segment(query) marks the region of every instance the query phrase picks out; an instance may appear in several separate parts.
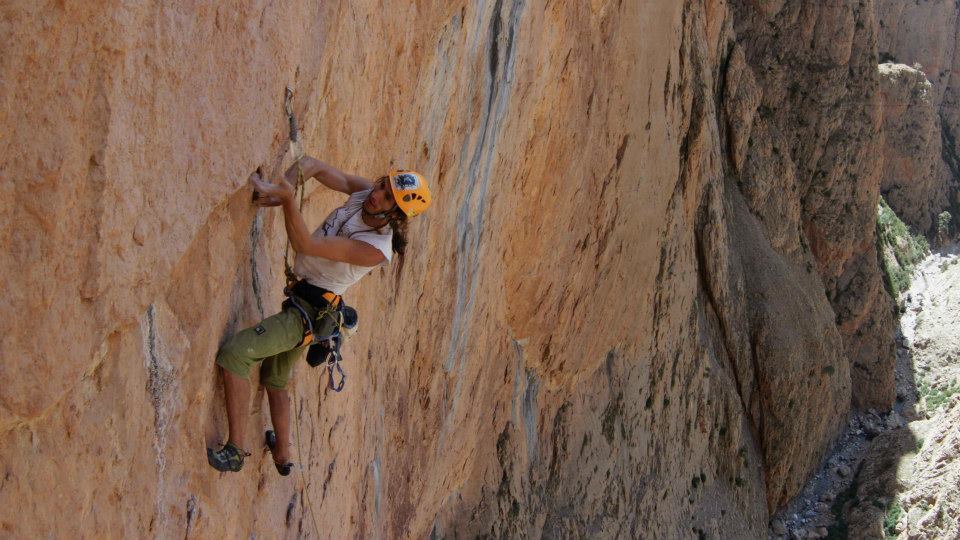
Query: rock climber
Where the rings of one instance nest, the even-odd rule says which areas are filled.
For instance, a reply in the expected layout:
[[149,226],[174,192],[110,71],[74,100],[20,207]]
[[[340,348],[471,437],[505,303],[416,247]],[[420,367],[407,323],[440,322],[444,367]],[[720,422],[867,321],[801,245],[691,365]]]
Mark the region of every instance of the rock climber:
[[249,373],[252,367],[260,361],[260,381],[266,389],[275,439],[267,441],[279,473],[287,475],[291,467],[289,452],[290,400],[285,388],[294,364],[305,349],[306,333],[319,324],[322,314],[339,305],[346,290],[375,267],[390,262],[395,251],[401,264],[407,241],[407,221],[426,210],[432,200],[425,178],[414,171],[395,170],[373,182],[363,177],[347,174],[312,157],[305,156],[299,160],[304,180],[314,178],[326,187],[350,196],[344,204],[331,212],[311,235],[293,197],[298,175],[296,162],[277,182],[266,181],[255,171],[248,180],[254,189],[254,203],[261,207],[282,206],[287,237],[296,253],[293,271],[298,279],[288,290],[289,298],[280,312],[234,335],[219,349],[216,360],[223,377],[229,434],[226,444],[219,450],[208,449],[208,462],[219,471],[240,471],[245,457],[245,423],[250,395]]

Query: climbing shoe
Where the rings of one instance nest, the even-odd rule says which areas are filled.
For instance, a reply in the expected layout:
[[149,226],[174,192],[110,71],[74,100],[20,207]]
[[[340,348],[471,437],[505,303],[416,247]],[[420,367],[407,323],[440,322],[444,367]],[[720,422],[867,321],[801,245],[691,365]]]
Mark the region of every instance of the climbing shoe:
[[250,455],[232,443],[228,442],[223,448],[215,451],[209,448],[207,449],[208,461],[211,466],[219,471],[224,472],[228,471],[235,472],[239,472],[243,465],[244,458]]
[[[288,462],[284,464],[281,464],[274,462],[276,469],[281,476],[286,476],[290,474],[293,466],[293,462]],[[276,447],[277,441],[275,432],[272,430],[267,430],[265,433],[266,444],[271,451]]]

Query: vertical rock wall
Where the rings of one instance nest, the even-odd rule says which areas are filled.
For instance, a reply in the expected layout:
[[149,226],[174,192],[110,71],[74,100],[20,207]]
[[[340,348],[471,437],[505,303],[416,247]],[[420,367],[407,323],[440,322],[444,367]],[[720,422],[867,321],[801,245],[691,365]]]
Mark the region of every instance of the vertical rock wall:
[[753,213],[759,216],[772,243],[796,268],[816,272],[830,301],[852,368],[853,401],[858,406],[889,407],[894,398],[893,375],[892,314],[882,284],[873,237],[879,181],[878,138],[880,122],[875,52],[876,25],[872,2],[855,2],[818,7],[807,4],[773,2],[760,9],[751,2],[737,2],[737,29],[752,76],[763,90],[749,140],[743,135],[733,137],[734,141],[748,140],[740,166],[738,182]]
[[[481,2],[248,3],[232,9],[185,3],[168,6],[15,4],[2,7],[0,34],[15,47],[0,58],[1,201],[2,273],[10,291],[2,299],[0,442],[4,459],[0,529],[19,536],[59,535],[202,536],[355,536],[537,536],[762,537],[768,511],[796,493],[844,420],[851,399],[881,403],[887,398],[881,355],[890,321],[877,306],[878,280],[871,238],[879,178],[871,155],[878,127],[873,4],[857,1],[837,7],[732,1],[562,2],[492,0]],[[225,437],[222,391],[211,359],[226,336],[276,309],[281,297],[284,235],[279,211],[251,208],[245,177],[259,164],[274,174],[286,166],[282,90],[294,85],[308,153],[370,177],[392,165],[417,166],[434,182],[436,206],[415,222],[406,265],[376,270],[347,295],[360,310],[362,331],[348,346],[348,391],[328,394],[319,373],[299,365],[292,385],[300,475],[280,479],[255,439],[269,420],[262,393],[256,393],[248,423],[252,455],[241,474],[217,475],[207,466],[203,448]],[[307,196],[307,221],[316,223],[342,198],[313,186]]]
[[[737,187],[751,216],[755,216],[781,270],[769,261],[754,267],[763,278],[748,276],[747,284],[771,283],[750,306],[767,305],[769,310],[753,327],[775,327],[783,320],[790,322],[773,334],[775,343],[797,342],[792,347],[759,349],[783,354],[769,365],[771,379],[780,379],[782,388],[770,388],[766,411],[776,420],[768,431],[779,435],[795,426],[813,435],[810,451],[783,448],[794,443],[801,432],[794,432],[780,445],[767,444],[768,501],[773,508],[795,493],[794,478],[805,476],[819,457],[817,449],[839,428],[851,399],[856,406],[888,406],[893,400],[892,318],[879,274],[873,242],[874,210],[879,178],[874,152],[879,124],[874,52],[875,28],[872,2],[858,2],[816,7],[810,4],[733,2],[735,41],[727,65],[723,121],[727,124],[728,177]],[[770,279],[771,273],[800,286],[794,307],[783,303],[787,287]],[[801,419],[814,410],[831,411],[810,425]],[[783,484],[773,484],[771,478],[782,479]],[[757,386],[770,387],[763,378]]]

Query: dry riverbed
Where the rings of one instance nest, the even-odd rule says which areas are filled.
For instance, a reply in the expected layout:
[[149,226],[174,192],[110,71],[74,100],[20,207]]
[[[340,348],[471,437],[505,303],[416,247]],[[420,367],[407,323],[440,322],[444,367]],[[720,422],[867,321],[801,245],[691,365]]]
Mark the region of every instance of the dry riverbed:
[[960,539],[960,361],[960,258],[955,250],[931,255],[919,265],[908,293],[901,298],[902,311],[897,341],[897,399],[893,411],[855,411],[819,470],[798,497],[770,520],[770,539],[851,538]]

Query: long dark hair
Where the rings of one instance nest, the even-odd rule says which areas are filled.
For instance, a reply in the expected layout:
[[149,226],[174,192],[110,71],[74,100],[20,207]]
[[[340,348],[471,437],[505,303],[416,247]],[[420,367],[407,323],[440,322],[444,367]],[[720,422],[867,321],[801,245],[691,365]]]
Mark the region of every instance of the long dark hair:
[[[400,262],[401,266],[407,243],[408,225],[408,217],[397,205],[386,216],[388,222],[376,228],[378,232],[386,225],[390,226],[392,230],[392,251],[400,256]],[[375,190],[379,184],[388,182],[389,176],[383,176],[378,178],[374,185]],[[378,214],[377,217],[385,216],[383,214]]]
[[390,217],[389,224],[393,232],[392,241],[392,250],[403,257],[408,241],[408,217],[401,211],[396,209]]
[[408,242],[408,218],[405,213],[398,208],[391,213],[388,223],[392,230],[392,251],[398,255],[396,275],[398,281],[404,264],[405,252]]

